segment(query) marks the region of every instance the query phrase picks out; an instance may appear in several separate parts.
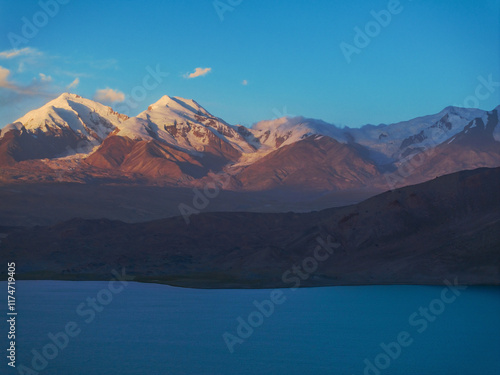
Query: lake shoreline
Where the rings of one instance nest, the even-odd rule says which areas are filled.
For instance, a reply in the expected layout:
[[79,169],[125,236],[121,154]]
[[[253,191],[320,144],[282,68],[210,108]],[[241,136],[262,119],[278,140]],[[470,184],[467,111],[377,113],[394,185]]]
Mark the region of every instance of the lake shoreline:
[[[261,283],[257,280],[253,283],[239,283],[236,281],[218,282],[214,280],[190,278],[173,278],[166,280],[157,279],[157,277],[149,278],[138,276],[130,276],[124,280],[128,282],[135,282],[143,284],[154,284],[191,289],[209,289],[216,290],[220,289],[237,290],[283,289],[294,289],[294,285],[287,285],[283,283]],[[449,278],[444,278],[439,281],[433,281],[414,283],[396,282],[374,283],[364,283],[360,282],[342,283],[321,284],[305,283],[296,288],[315,288],[338,287],[389,286],[444,286],[446,281],[452,282],[456,285],[472,287],[472,286],[485,287],[499,287],[500,283],[487,283],[483,282],[469,283],[462,283],[459,278]],[[54,275],[50,276],[46,275],[35,275],[17,274],[17,281],[70,281],[74,282],[99,281],[108,281],[112,278],[111,274],[107,275]]]

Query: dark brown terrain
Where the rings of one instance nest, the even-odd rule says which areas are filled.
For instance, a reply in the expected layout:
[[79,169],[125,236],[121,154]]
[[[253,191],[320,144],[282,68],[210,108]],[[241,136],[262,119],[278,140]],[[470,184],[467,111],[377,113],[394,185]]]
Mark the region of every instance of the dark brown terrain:
[[[19,226],[26,227],[38,225],[51,225],[77,217],[85,219],[99,219],[104,218],[132,223],[156,220],[181,215],[180,204],[196,208],[194,201],[199,194],[205,195],[203,186],[197,187],[198,194],[191,188],[181,188],[132,184],[109,184],[104,177],[101,182],[83,183],[50,182],[46,183],[21,183],[0,185],[0,226]],[[255,212],[308,212],[312,210],[320,210],[326,207],[337,207],[360,202],[382,191],[374,189],[366,189],[331,192],[326,194],[321,192],[316,193],[276,190],[261,192],[243,192],[221,190],[217,195],[204,201],[204,205],[197,211],[204,212],[236,211]]]
[[[112,269],[124,269],[137,280],[200,288],[236,288],[293,287],[299,279],[302,286],[377,284],[442,284],[443,280],[458,278],[458,283],[474,285],[485,284],[500,285],[500,168],[483,168],[443,176],[428,182],[386,192],[355,205],[307,213],[259,213],[237,212],[203,213],[191,216],[189,226],[182,217],[131,224],[107,219],[97,220],[75,219],[47,227],[19,228],[3,228],[9,235],[0,243],[0,258],[16,261],[19,278],[48,279],[94,280],[108,278]],[[324,259],[326,252],[321,252],[322,261],[317,256],[319,242],[325,242],[331,254]],[[311,267],[311,259],[316,256],[316,267]]]

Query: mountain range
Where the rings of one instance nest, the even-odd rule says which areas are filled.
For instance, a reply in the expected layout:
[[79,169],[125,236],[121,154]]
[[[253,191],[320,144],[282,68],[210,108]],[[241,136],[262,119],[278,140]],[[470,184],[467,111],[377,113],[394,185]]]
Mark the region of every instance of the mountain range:
[[320,120],[298,117],[262,121],[249,128],[239,125],[232,125],[211,114],[194,100],[164,96],[134,118],[115,112],[112,108],[74,94],[65,93],[38,109],[29,112],[14,122],[5,126],[0,133],[0,179],[1,183],[24,182],[73,182],[84,183],[104,181],[113,183],[187,187],[205,186],[207,181],[224,180],[224,190],[245,191],[284,190],[325,192],[368,188],[385,189],[426,181],[445,174],[467,169],[500,166],[500,130],[497,107],[491,111],[448,107],[438,113],[392,124],[366,125],[359,128],[339,127]]
[[[436,284],[458,276],[462,284],[500,284],[499,249],[500,126],[498,106],[493,111],[448,107],[438,113],[392,124],[366,125],[358,128],[344,127],[305,117],[288,117],[256,123],[251,127],[232,125],[207,111],[194,100],[165,96],[133,118],[122,114],[103,104],[72,94],[63,94],[0,130],[0,257],[17,262],[19,278],[104,280],[113,268],[125,267],[137,280],[192,287],[288,287],[298,283],[307,286],[369,284]],[[296,272],[298,267],[311,269],[311,258],[317,263],[307,277]],[[317,248],[320,244],[331,256],[320,262]]]

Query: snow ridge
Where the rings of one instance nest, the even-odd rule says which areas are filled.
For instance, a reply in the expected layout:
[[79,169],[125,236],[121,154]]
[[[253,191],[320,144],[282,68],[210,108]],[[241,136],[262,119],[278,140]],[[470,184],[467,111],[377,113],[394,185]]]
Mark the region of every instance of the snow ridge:
[[[249,128],[238,125],[230,125],[220,118],[213,115],[194,100],[165,95],[137,116],[132,118],[115,112],[112,108],[74,94],[65,93],[40,108],[29,112],[13,123],[1,129],[0,139],[11,131],[26,132],[34,137],[43,134],[57,136],[63,132],[71,131],[84,143],[79,152],[84,156],[90,154],[111,134],[129,138],[135,140],[158,140],[191,154],[201,156],[207,149],[232,150],[242,155],[236,165],[244,166],[279,148],[292,144],[313,135],[330,137],[342,143],[356,143],[366,148],[371,158],[379,164],[391,163],[450,140],[460,133],[473,119],[480,118],[486,124],[489,112],[478,109],[447,107],[438,113],[392,124],[366,125],[359,128],[339,127],[321,120],[299,117],[284,117],[273,120],[260,121]],[[500,141],[500,126],[497,125],[493,133],[495,140]],[[494,111],[499,111],[500,105]]]
[[53,134],[54,135],[59,134],[64,131],[71,131],[80,138],[82,142],[81,149],[89,151],[94,147],[98,145],[128,117],[115,112],[112,108],[74,94],[65,93],[40,108],[31,111],[20,118],[13,123],[6,126],[0,135],[0,140],[8,131],[15,130],[25,131],[35,137],[39,136],[41,133],[47,135]]

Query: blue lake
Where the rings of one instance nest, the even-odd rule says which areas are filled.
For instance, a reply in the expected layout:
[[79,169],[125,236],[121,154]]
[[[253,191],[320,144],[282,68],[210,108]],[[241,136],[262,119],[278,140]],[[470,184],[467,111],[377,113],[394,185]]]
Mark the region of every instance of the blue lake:
[[[464,290],[435,286],[388,286],[312,288],[293,290],[204,290],[177,288],[163,285],[132,283],[41,281],[18,281],[16,285],[17,318],[16,327],[17,369],[7,367],[8,360],[2,355],[1,374],[18,374],[21,364],[41,374],[59,375],[190,374],[210,375],[221,374],[355,374],[500,375],[500,287],[470,287]],[[7,348],[6,335],[8,327],[4,320],[3,342]],[[7,291],[6,283],[2,282],[2,290]]]

